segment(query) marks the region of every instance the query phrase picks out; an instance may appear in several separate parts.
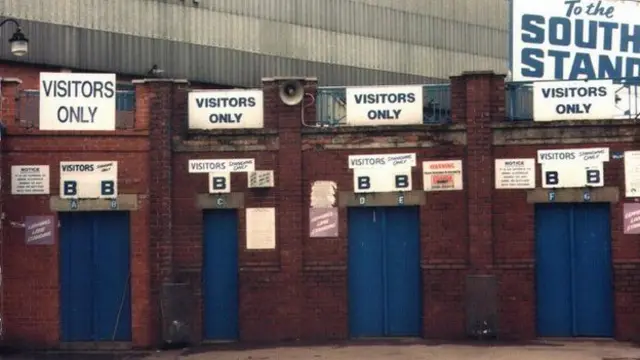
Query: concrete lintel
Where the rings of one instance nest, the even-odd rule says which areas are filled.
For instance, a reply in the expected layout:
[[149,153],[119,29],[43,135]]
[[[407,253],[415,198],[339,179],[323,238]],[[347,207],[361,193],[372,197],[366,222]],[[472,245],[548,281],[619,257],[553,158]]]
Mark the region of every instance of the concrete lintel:
[[132,84],[136,84],[155,83],[168,83],[185,84],[189,84],[189,81],[186,79],[180,79],[158,78],[145,78],[143,79],[138,79],[132,80]]
[[10,77],[0,77],[0,83],[4,83],[17,84],[19,85],[22,84],[22,80],[20,78]]
[[201,194],[197,194],[196,199],[196,207],[199,209],[237,209],[244,208],[245,194],[241,192],[230,192],[232,193],[211,194],[207,193]]
[[50,208],[52,211],[63,212],[75,212],[98,211],[134,211],[138,210],[138,194],[119,194],[116,199],[116,208],[112,207],[112,199],[78,199],[74,201],[67,199],[63,199],[58,196],[50,196]]
[[[618,187],[608,186],[603,187],[593,188],[566,188],[550,189],[540,188],[532,189],[527,191],[527,203],[574,203],[597,202],[604,202],[615,203],[619,202],[620,192]],[[588,200],[585,200],[585,194],[587,191],[589,196]],[[553,192],[553,196],[549,195]]]
[[426,199],[425,192],[421,190],[412,190],[414,191],[386,193],[356,193],[349,191],[340,191],[338,202],[340,208],[349,207],[364,207],[387,206],[420,206],[426,204]]

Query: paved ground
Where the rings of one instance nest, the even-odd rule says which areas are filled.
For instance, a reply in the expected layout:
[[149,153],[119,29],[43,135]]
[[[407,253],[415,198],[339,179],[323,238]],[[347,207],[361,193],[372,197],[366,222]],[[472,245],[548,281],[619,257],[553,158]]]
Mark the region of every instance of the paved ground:
[[576,341],[539,343],[527,345],[470,345],[428,344],[423,341],[403,341],[371,343],[373,342],[354,343],[326,346],[288,346],[258,349],[204,348],[154,352],[150,354],[74,354],[24,355],[0,356],[1,360],[37,360],[41,359],[88,360],[131,360],[135,359],[156,360],[362,360],[391,360],[395,359],[410,360],[468,360],[630,360],[640,360],[640,347],[629,344],[609,341]]
[[217,350],[194,353],[188,351],[158,352],[145,359],[180,360],[322,360],[386,360],[390,359],[417,360],[425,359],[456,360],[563,360],[640,360],[640,347],[629,344],[604,341],[592,342],[570,342],[553,342],[519,346],[511,345],[429,345],[420,342],[383,344],[378,345],[353,343],[346,345],[302,347],[282,347],[263,349],[241,350]]

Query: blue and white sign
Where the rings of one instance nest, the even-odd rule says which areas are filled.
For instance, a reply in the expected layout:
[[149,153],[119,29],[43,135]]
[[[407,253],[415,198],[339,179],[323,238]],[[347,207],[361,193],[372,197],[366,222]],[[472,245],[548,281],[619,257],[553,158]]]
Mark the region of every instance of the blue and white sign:
[[118,194],[118,172],[117,161],[81,162],[60,162],[60,197],[64,199],[97,199],[95,198],[110,199],[117,198]]
[[533,121],[591,120],[613,119],[623,115],[616,109],[616,97],[612,80],[596,80],[592,81],[541,81],[533,83]]
[[511,69],[513,81],[607,79],[640,77],[640,37],[637,30],[640,25],[640,4],[633,0],[512,0],[512,18]]
[[360,155],[351,155],[348,157],[349,169],[374,168],[411,168],[416,166],[416,153],[406,153],[404,154],[382,154]]
[[237,90],[219,90],[193,91],[188,94],[188,121],[190,129],[232,129],[263,128],[264,118],[263,90],[247,90],[239,89]]
[[538,150],[538,161],[541,165],[542,188],[568,188],[591,187],[599,187],[604,186],[604,167],[603,163],[609,161],[609,148],[586,148],[582,149],[565,149],[543,150]]
[[116,127],[116,74],[70,73],[54,73],[42,72],[40,76],[39,103],[39,130],[68,131],[113,131]]
[[381,87],[348,87],[346,90],[346,125],[351,126],[407,125],[423,123],[423,93],[422,86],[383,86]]
[[379,168],[360,168],[354,170],[353,183],[355,193],[393,192],[402,192],[412,190],[411,173],[411,168],[393,168],[389,169]]
[[204,173],[227,172],[246,172],[255,171],[255,159],[194,159],[188,161],[188,173]]

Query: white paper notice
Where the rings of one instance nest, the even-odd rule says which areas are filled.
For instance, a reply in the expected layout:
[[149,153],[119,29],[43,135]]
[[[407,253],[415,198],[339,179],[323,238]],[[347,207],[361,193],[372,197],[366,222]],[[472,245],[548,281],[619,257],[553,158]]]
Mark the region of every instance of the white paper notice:
[[275,212],[275,208],[246,208],[246,247],[250,250],[275,249],[276,245]]
[[524,158],[522,159],[495,159],[495,189],[530,189],[535,188],[535,158]]
[[625,197],[640,197],[640,151],[625,151],[624,154],[624,165],[625,187]]

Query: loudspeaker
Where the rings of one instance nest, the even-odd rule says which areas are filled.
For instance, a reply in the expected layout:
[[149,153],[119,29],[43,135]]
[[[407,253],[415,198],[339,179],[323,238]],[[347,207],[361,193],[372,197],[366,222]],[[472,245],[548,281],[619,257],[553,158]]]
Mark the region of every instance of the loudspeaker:
[[296,80],[286,80],[281,83],[279,87],[279,96],[282,102],[287,105],[292,106],[299,104],[302,100],[304,96],[304,90],[303,86],[301,82]]

